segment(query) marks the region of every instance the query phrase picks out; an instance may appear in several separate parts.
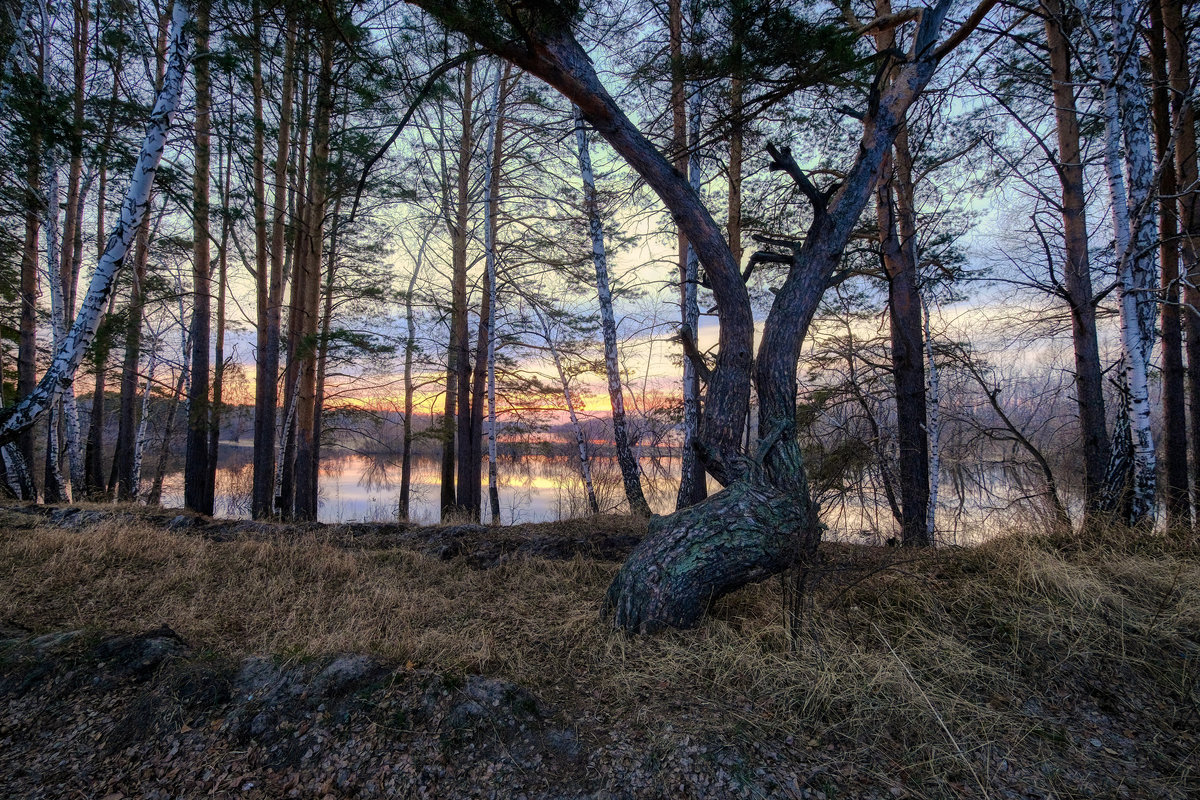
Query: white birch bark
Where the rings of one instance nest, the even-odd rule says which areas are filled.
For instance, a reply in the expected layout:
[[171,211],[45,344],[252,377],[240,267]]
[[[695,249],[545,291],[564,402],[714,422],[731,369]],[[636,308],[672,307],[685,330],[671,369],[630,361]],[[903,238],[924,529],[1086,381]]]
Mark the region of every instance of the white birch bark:
[[618,361],[617,334],[607,263],[603,226],[600,215],[586,129],[583,118],[577,107],[573,106],[579,166],[583,185],[584,208],[588,218],[598,299],[600,309],[608,390],[611,407],[615,449],[623,480],[626,495],[632,514],[649,517],[650,510],[642,489],[638,461],[630,445],[626,425],[622,380]]
[[[1150,140],[1149,112],[1140,77],[1139,40],[1133,28],[1139,15],[1135,4],[1129,0],[1113,0],[1113,42],[1115,63],[1099,36],[1086,3],[1079,4],[1096,45],[1099,76],[1104,88],[1105,164],[1112,201],[1118,285],[1123,368],[1128,391],[1126,402],[1133,450],[1133,474],[1131,523],[1153,518],[1156,502],[1156,457],[1152,433],[1148,365],[1153,336],[1154,294],[1157,275],[1154,218],[1155,163]],[[1127,186],[1121,163],[1122,138],[1124,142],[1124,168],[1129,173]]]
[[297,406],[299,382],[299,374],[292,382],[290,397],[291,399],[285,411],[283,422],[280,427],[279,434],[276,444],[276,468],[274,480],[274,488],[272,494],[274,504],[282,492],[282,482],[284,466],[284,454],[289,433],[294,424],[297,411]]
[[[52,340],[55,353],[61,347],[64,337],[64,301],[61,282],[59,228],[60,193],[57,174],[58,169],[52,151],[47,154],[44,227],[46,238],[46,282],[50,285],[51,303]],[[46,479],[54,483],[53,494],[47,486],[45,492],[70,501],[70,494],[63,480],[59,456],[60,446],[58,432],[61,410],[60,398],[56,398],[50,402],[50,418],[47,428]],[[43,8],[43,25],[45,23]]]
[[[691,359],[685,355],[683,362],[683,420],[684,438],[681,462],[681,479],[678,507],[692,504],[694,495],[693,479],[696,473],[695,463],[699,455],[695,446],[699,439],[700,407],[696,368]],[[682,318],[684,336],[689,337],[698,345],[699,314],[697,292],[699,277],[699,261],[696,251],[689,240],[685,265]],[[699,192],[702,178],[698,146],[700,135],[702,93],[698,83],[691,87],[688,114],[690,149],[688,164],[689,180],[694,191]],[[691,5],[691,23],[694,37],[700,23],[700,5],[694,1]]]
[[496,85],[489,109],[487,144],[485,160],[484,233],[486,271],[488,276],[490,311],[487,321],[487,381],[489,430],[488,439],[489,464],[488,469],[490,513],[493,526],[500,523],[500,510],[498,492],[496,421],[495,360],[497,340],[496,318],[498,313],[497,271],[496,266],[495,220],[492,213],[493,199],[497,194],[496,177],[497,171],[495,161],[496,125],[501,91],[504,81],[498,70]]
[[147,368],[144,394],[142,400],[141,414],[135,438],[132,469],[131,494],[136,498],[140,489],[140,478],[148,428],[149,410],[152,388],[157,362],[158,349],[156,336],[151,345]]
[[30,489],[32,484],[24,461],[13,444],[7,444],[0,448],[0,458],[3,462],[8,491],[16,498],[20,499],[32,496]]
[[185,26],[189,18],[188,4],[182,0],[175,1],[164,81],[151,114],[144,140],[119,217],[94,272],[87,292],[72,327],[57,350],[50,366],[33,392],[16,405],[0,413],[0,443],[16,440],[19,433],[31,427],[59,396],[66,384],[73,382],[76,371],[95,334],[114,283],[114,277],[145,219],[150,192],[164,148],[172,116],[179,104],[188,57]]

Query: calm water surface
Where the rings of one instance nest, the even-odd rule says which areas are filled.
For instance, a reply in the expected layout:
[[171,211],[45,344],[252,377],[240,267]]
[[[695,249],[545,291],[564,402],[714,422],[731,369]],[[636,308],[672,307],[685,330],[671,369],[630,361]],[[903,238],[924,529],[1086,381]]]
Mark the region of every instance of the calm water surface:
[[[588,515],[586,497],[577,458],[531,454],[517,457],[499,456],[498,470],[502,524],[551,521]],[[398,519],[400,468],[398,457],[335,453],[324,458],[320,476],[319,521],[330,523],[362,521],[386,522]],[[979,541],[1018,524],[1028,524],[1033,511],[1028,503],[1014,502],[1012,481],[998,471],[976,496],[955,495],[945,482],[938,513],[938,539],[946,543],[965,544]],[[821,518],[828,528],[825,538],[880,542],[899,533],[886,504],[854,492],[825,498]],[[222,446],[222,459],[217,478],[216,516],[248,519],[252,471],[249,447],[231,443]],[[410,507],[412,522],[431,524],[439,522],[440,459],[426,455],[414,457]],[[642,457],[643,488],[655,513],[669,513],[674,507],[680,464],[678,457]],[[616,458],[599,456],[592,459],[593,481],[602,513],[626,513],[623,488]],[[165,477],[163,506],[182,507],[182,472]],[[491,521],[487,501],[485,461],[482,518]],[[720,488],[710,480],[710,492]]]
[[[577,460],[564,456],[524,455],[513,459],[502,455],[497,462],[502,524],[549,521],[587,515],[586,495]],[[339,454],[323,459],[319,482],[318,519],[323,522],[393,521],[397,519],[401,468],[398,457]],[[216,516],[248,519],[252,472],[248,448],[222,445],[222,463],[217,475]],[[440,460],[430,456],[414,456],[410,498],[410,519],[421,524],[439,522]],[[642,459],[643,487],[656,514],[673,510],[680,460],[672,457]],[[607,513],[621,513],[624,508],[624,494],[617,461],[610,457],[595,457],[591,460],[594,486],[601,509]],[[173,473],[164,479],[163,504],[169,507],[182,507],[182,473]],[[483,521],[491,521],[487,498],[487,464],[483,470]]]

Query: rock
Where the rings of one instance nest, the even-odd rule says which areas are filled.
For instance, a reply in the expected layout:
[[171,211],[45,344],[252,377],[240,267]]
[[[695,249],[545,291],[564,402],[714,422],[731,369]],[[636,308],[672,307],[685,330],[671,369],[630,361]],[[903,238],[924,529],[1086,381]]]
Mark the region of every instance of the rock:
[[167,524],[168,530],[179,530],[198,527],[202,524],[202,520],[198,517],[184,514],[180,514],[172,518]]
[[270,659],[258,656],[254,656],[244,660],[240,669],[234,680],[234,688],[240,694],[245,695],[247,699],[253,699],[266,693],[267,688],[280,682],[283,676],[283,671]]
[[83,634],[82,630],[69,631],[47,634],[35,638],[30,641],[30,646],[40,653],[56,649],[78,638]]
[[336,659],[325,668],[311,683],[311,692],[315,695],[328,695],[340,693],[378,673],[383,669],[375,659],[362,655],[345,655]]
[[115,637],[104,641],[96,649],[95,653],[99,661],[110,662],[114,676],[123,679],[146,679],[166,660],[186,652],[189,648],[187,642],[168,626],[164,624],[159,628],[139,635]]

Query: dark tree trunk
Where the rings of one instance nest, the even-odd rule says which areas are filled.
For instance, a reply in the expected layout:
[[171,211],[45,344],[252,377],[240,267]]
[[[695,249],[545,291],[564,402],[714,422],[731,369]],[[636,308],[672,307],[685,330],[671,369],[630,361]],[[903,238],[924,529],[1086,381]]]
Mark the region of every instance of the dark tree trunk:
[[929,472],[923,337],[923,317],[916,265],[914,211],[912,207],[911,169],[904,128],[897,137],[891,174],[877,192],[877,210],[884,267],[889,287],[888,304],[891,334],[891,356],[896,395],[899,487],[901,506],[901,540],[906,546],[932,545],[928,530]]
[[325,389],[334,306],[334,290],[337,266],[342,196],[338,194],[332,213],[332,225],[323,292],[323,310],[321,316],[318,344],[312,438],[313,444],[311,457],[312,465],[309,490],[313,497],[317,497],[319,488],[318,483],[321,459],[321,446]]
[[[105,336],[97,341],[94,353],[95,369],[95,378],[85,455],[85,473],[89,496],[97,500],[108,495],[111,488],[105,478],[103,465],[104,461],[105,386],[107,363],[110,353],[111,331],[107,331]],[[98,257],[102,257],[106,244],[105,228],[106,215],[108,158],[115,129],[115,113],[111,109],[105,118],[105,134],[100,146],[96,221]],[[116,108],[119,95],[121,67],[123,63],[123,47],[118,45],[112,67],[113,88],[110,97],[110,109]],[[115,291],[109,298],[106,319],[111,320],[116,296]]]
[[[265,145],[262,124],[256,124],[254,135],[254,166],[257,316],[257,343],[252,501],[252,517],[259,519],[275,515],[276,432],[282,312],[282,300],[287,221],[287,169],[290,158],[291,129],[295,75],[296,14],[288,17],[285,44],[279,127],[273,177],[273,214],[270,256],[268,261],[265,186]],[[258,120],[262,119],[263,95],[261,55],[256,48],[253,57],[254,103]],[[260,17],[256,3],[255,19]]]
[[[469,315],[470,297],[467,287],[467,235],[469,215],[467,188],[464,178],[469,176],[468,166],[469,152],[460,161],[458,205],[453,249],[454,287],[454,313],[459,321],[454,347],[454,359],[456,371],[457,410],[455,440],[457,473],[455,510],[460,515],[474,521],[480,518],[481,486],[481,467],[479,439],[482,427],[474,428],[475,416],[472,398],[474,372],[471,359]],[[464,121],[472,111],[468,92],[464,97]],[[464,124],[463,141],[468,148],[471,126]],[[485,321],[481,304],[479,324],[482,331]]]
[[413,439],[412,422],[414,389],[413,378],[413,364],[416,348],[416,325],[413,316],[414,295],[428,239],[422,241],[404,298],[406,329],[404,368],[404,407],[401,476],[398,505],[398,517],[400,521],[408,521],[410,514],[410,504],[412,465],[412,443]]
[[1161,0],[1165,45],[1171,93],[1171,115],[1177,127],[1175,146],[1175,164],[1177,184],[1181,190],[1177,205],[1181,241],[1181,273],[1188,277],[1183,290],[1184,308],[1193,310],[1183,315],[1186,338],[1187,372],[1187,395],[1190,412],[1189,428],[1192,471],[1192,486],[1196,501],[1200,504],[1200,317],[1193,309],[1200,309],[1200,177],[1197,164],[1196,116],[1193,105],[1185,101],[1193,91],[1188,52],[1188,32],[1180,0]]
[[456,203],[452,219],[449,208],[445,210],[452,246],[451,322],[447,366],[447,378],[442,437],[441,510],[443,520],[449,513],[462,510],[455,489],[456,444],[464,446],[463,437],[469,438],[470,405],[469,400],[470,365],[467,284],[467,246],[469,211],[469,171],[472,143],[473,61],[464,65],[461,116],[461,128],[456,179]]
[[1061,187],[1066,262],[1063,269],[1063,281],[1071,313],[1075,363],[1075,388],[1083,450],[1082,455],[1087,505],[1090,510],[1099,509],[1103,503],[1106,468],[1111,454],[1107,427],[1089,257],[1086,212],[1087,200],[1074,86],[1070,66],[1069,29],[1059,0],[1044,0],[1045,18],[1060,164],[1056,165]]
[[138,395],[139,364],[141,352],[142,322],[145,299],[145,287],[151,227],[147,224],[139,231],[135,249],[131,291],[127,311],[124,356],[121,375],[118,416],[118,430],[114,453],[113,471],[109,484],[109,494],[115,491],[117,499],[123,502],[136,501],[135,451],[140,405]]
[[607,591],[606,604],[622,628],[650,634],[664,627],[688,627],[695,624],[713,600],[748,583],[760,581],[789,568],[800,555],[801,538],[794,531],[812,529],[811,507],[797,503],[791,494],[777,489],[764,478],[736,482],[704,503],[685,508],[668,517],[651,517],[646,542],[653,542],[653,547],[639,546],[627,560]]
[[[483,278],[479,317],[476,339],[475,358],[471,375],[470,390],[471,401],[468,409],[460,409],[460,416],[464,415],[469,417],[465,438],[460,427],[458,478],[458,500],[460,511],[468,515],[470,519],[477,522],[481,518],[482,492],[483,425],[486,396],[488,327],[491,320],[490,287],[489,277],[485,274]],[[464,447],[462,443],[464,438],[468,444]]]
[[324,220],[326,209],[332,105],[334,34],[331,19],[328,28],[323,32],[320,73],[318,81],[310,183],[311,199],[300,247],[303,254],[304,269],[301,275],[301,310],[299,316],[300,361],[295,424],[296,440],[294,517],[301,520],[316,520],[318,506],[316,490],[317,482],[315,430],[316,398],[317,334],[324,245]]
[[1161,309],[1161,331],[1162,375],[1161,398],[1163,421],[1164,472],[1162,486],[1168,527],[1190,525],[1185,382],[1180,314],[1179,253],[1178,222],[1175,209],[1167,198],[1178,196],[1175,162],[1168,155],[1172,134],[1169,83],[1161,0],[1151,2],[1150,50],[1153,82],[1153,119],[1157,149],[1156,157],[1161,165],[1159,180],[1160,203],[1159,212],[1161,283],[1163,298]]
[[214,354],[214,368],[208,451],[208,485],[210,490],[209,505],[215,507],[217,464],[218,466],[222,414],[225,365],[226,302],[229,236],[230,232],[229,212],[231,192],[232,152],[233,133],[231,117],[229,136],[224,145],[224,162],[220,179],[221,230],[218,248],[218,289]]
[[64,319],[67,325],[73,316],[81,257],[82,237],[81,215],[83,204],[81,184],[84,142],[86,73],[89,37],[89,7],[86,0],[73,0],[73,37],[72,42],[74,83],[72,124],[70,134],[70,161],[68,173],[68,189],[63,230],[60,274],[63,291]]
[[[929,488],[929,459],[924,359],[924,324],[919,282],[912,158],[909,146],[907,125],[902,123],[897,133],[892,153],[885,157],[879,186],[876,192],[876,211],[882,262],[888,282],[888,306],[891,340],[891,358],[896,400],[901,542],[909,546],[927,546],[932,544],[928,522]],[[892,51],[897,45],[895,28],[888,28],[874,35],[878,52]],[[886,17],[892,13],[891,0],[875,0],[876,17]],[[887,71],[887,83],[895,79],[901,68],[899,63]]]
[[208,459],[209,449],[210,409],[211,267],[209,228],[210,107],[211,103],[208,31],[208,0],[199,0],[196,9],[196,56],[194,66],[196,100],[195,127],[195,163],[193,173],[193,302],[191,324],[192,367],[188,398],[188,417],[184,472],[184,501],[187,508],[210,516],[213,512],[213,495]]
[[[488,366],[488,333],[494,311],[491,306],[491,282],[485,270],[482,288],[475,352],[475,359],[471,376],[470,411],[467,435],[463,437],[460,428],[459,481],[458,489],[460,510],[476,521],[480,520],[482,497],[483,426]],[[499,78],[502,82],[495,111],[494,148],[491,156],[494,186],[498,186],[502,173],[504,137],[504,109],[506,98],[506,82],[511,70],[507,67]],[[491,236],[494,244],[499,207],[499,193],[494,188],[489,197],[490,210],[486,216],[487,224],[492,225]],[[468,444],[464,448],[462,443],[464,438]],[[465,393],[460,391],[460,402]],[[494,513],[493,520],[499,519]]]
[[[309,72],[305,68],[300,91],[301,105],[298,142],[296,148],[296,186],[291,195],[294,201],[290,216],[295,222],[290,242],[291,260],[287,342],[287,360],[284,372],[284,416],[282,438],[282,463],[279,467],[280,488],[277,500],[278,514],[289,520],[294,512],[296,489],[295,465],[296,459],[296,414],[299,384],[300,354],[302,342],[301,317],[302,313],[306,250],[302,243],[306,232],[309,205],[306,186],[308,170],[308,132],[310,112]],[[307,47],[298,62],[308,65]]]

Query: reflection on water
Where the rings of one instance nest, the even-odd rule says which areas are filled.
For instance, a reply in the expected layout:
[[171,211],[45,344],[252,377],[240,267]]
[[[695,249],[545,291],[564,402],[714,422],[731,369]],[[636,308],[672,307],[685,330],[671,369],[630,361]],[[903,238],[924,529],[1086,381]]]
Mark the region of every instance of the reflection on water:
[[[498,465],[502,524],[550,521],[587,516],[589,512],[576,458],[529,454],[516,457],[501,456]],[[322,460],[318,518],[323,522],[396,521],[401,468],[397,457],[337,453]],[[967,492],[959,482],[946,479],[938,514],[938,539],[944,543],[965,544],[981,541],[1018,523],[1030,524],[1031,504],[1020,499],[1029,497],[1028,487],[1002,470],[988,470],[973,492]],[[822,498],[822,520],[827,527],[825,539],[879,543],[899,533],[887,504],[869,495],[847,492]],[[252,477],[249,448],[232,445],[223,448],[215,501],[215,515],[228,518],[249,518]],[[427,455],[414,457],[409,519],[422,525],[439,522],[440,460]],[[640,459],[645,494],[655,514],[669,513],[674,507],[680,464],[678,457],[656,456]],[[602,513],[626,513],[623,485],[616,458],[595,455],[591,460],[595,492]],[[182,507],[182,473],[166,476],[162,505]],[[485,522],[491,521],[485,485],[482,515]],[[710,493],[720,489],[710,478]]]
[[[526,455],[513,458],[502,457],[497,461],[502,524],[549,521],[588,515],[586,495],[576,459],[564,456]],[[393,521],[397,518],[401,467],[398,457],[341,454],[323,459],[320,473],[319,518],[322,522]],[[252,468],[242,448],[223,448],[215,499],[215,515],[232,518],[248,518]],[[430,456],[413,456],[410,495],[410,520],[430,524],[440,521],[440,460]],[[679,471],[679,458],[670,457],[643,458],[643,487],[653,511],[663,514],[673,509]],[[593,485],[602,513],[623,513],[626,509],[620,471],[615,458],[596,456],[591,459]],[[182,506],[182,473],[168,475],[164,483],[163,505]],[[486,485],[487,467],[484,463],[483,521],[490,522]]]

